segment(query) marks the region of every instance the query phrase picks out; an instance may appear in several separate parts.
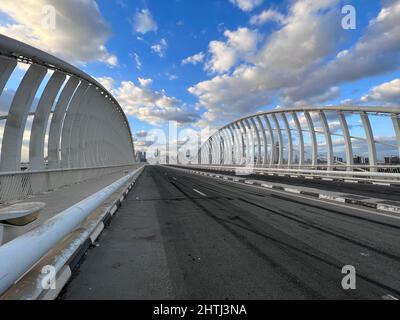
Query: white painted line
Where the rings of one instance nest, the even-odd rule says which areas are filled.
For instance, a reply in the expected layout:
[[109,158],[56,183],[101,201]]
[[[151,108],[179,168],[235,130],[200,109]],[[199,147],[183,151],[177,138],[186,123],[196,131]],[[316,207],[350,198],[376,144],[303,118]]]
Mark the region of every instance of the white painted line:
[[347,202],[346,201],[344,198],[338,197],[332,195],[320,194],[319,197],[319,199],[335,201],[343,203]]
[[207,197],[207,195],[196,189],[194,189],[192,190],[199,194],[205,197]]
[[68,282],[72,275],[72,274],[71,270],[69,266],[64,266],[58,273],[58,274],[56,278],[56,289],[54,290],[44,290],[41,294],[38,299],[40,300],[44,300],[49,301],[54,300],[57,298],[61,291],[65,286]]
[[292,175],[289,177],[294,178],[298,178],[298,176],[296,175]]
[[93,245],[98,238],[101,233],[104,229],[104,224],[105,223],[101,222],[90,236],[90,238]]
[[114,214],[115,214],[118,209],[117,205],[114,205],[111,210],[110,213],[112,217]]
[[314,180],[314,177],[305,176],[305,179],[312,180]]
[[389,205],[382,204],[378,204],[377,209],[380,210],[390,212],[396,213],[400,213],[400,207]]
[[255,183],[253,181],[247,180],[244,182],[247,184],[253,185]]
[[323,181],[334,181],[334,179],[330,178],[322,178]]
[[291,193],[300,194],[301,192],[300,190],[291,188],[284,188],[284,190]]
[[274,187],[272,185],[264,184],[260,185],[265,188],[271,189]]
[[358,181],[354,180],[344,180],[345,183],[358,183]]
[[389,294],[384,296],[381,298],[384,300],[393,300],[398,301],[399,299]]
[[391,184],[389,183],[383,183],[377,182],[373,182],[373,185],[385,186],[389,186],[390,188]]

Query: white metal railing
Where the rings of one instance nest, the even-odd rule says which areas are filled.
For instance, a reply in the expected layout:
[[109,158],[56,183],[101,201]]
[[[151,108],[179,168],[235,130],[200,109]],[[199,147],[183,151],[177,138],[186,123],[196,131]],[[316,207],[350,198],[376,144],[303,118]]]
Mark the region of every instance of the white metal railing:
[[273,174],[294,175],[299,176],[322,178],[330,178],[344,180],[348,179],[351,180],[364,181],[382,183],[387,183],[400,184],[400,173],[365,172],[361,171],[340,171],[320,170],[316,169],[312,170],[308,169],[303,169],[271,168],[240,166],[208,165],[185,165],[184,168],[201,169],[219,171],[224,171],[233,172],[239,175],[244,175],[257,174],[261,173],[266,174],[270,173]]
[[14,172],[10,173],[0,173],[0,204],[12,201],[25,199],[30,196],[57,189],[62,187],[94,178],[139,167],[139,163],[134,165],[114,166],[104,167],[86,168],[64,169],[51,170],[31,171]]

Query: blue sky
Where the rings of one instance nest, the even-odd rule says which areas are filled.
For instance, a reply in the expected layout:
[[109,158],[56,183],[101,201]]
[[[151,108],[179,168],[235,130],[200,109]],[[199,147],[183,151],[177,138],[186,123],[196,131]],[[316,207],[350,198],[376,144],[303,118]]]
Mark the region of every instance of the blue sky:
[[[109,88],[127,113],[134,133],[149,130],[154,127],[165,127],[168,120],[179,120],[184,127],[196,130],[216,128],[227,122],[248,114],[275,108],[309,105],[348,104],[398,105],[400,101],[400,75],[399,71],[400,49],[400,0],[357,0],[351,1],[329,0],[200,0],[54,0],[20,1],[2,0],[0,6],[0,32],[29,43],[77,65]],[[42,30],[40,24],[43,6],[50,4],[56,8],[56,28],[50,31]],[[342,9],[347,3],[355,7],[357,21],[355,30],[344,30],[341,24],[343,16]]]

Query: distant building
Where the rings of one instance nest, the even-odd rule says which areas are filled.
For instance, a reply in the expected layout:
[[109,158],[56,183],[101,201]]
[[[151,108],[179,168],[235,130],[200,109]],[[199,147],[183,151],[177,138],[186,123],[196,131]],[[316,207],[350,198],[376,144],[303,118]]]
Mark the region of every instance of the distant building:
[[399,165],[400,163],[400,158],[397,156],[390,156],[392,157],[387,157],[383,158],[385,159],[385,165]]
[[147,162],[147,157],[146,152],[143,152],[139,151],[136,153],[136,157],[137,161],[142,162]]
[[360,165],[368,165],[369,163],[369,158],[367,157],[359,156],[355,156],[354,159],[354,164],[357,165],[357,164]]

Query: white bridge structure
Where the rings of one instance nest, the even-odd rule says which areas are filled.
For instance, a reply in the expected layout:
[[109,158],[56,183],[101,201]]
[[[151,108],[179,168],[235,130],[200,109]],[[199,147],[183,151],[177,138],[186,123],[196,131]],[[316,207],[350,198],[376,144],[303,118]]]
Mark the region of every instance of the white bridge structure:
[[[201,147],[198,153],[199,163],[203,166],[218,168],[248,168],[260,172],[294,173],[317,176],[327,176],[358,177],[366,180],[370,179],[395,180],[400,178],[400,168],[398,160],[400,145],[400,108],[390,107],[330,106],[324,107],[307,107],[287,109],[277,109],[273,111],[258,113],[238,120],[226,125],[212,135]],[[383,130],[391,133],[394,137],[391,142],[380,141],[375,138],[371,117],[386,120]],[[377,147],[382,145],[391,148],[397,162],[393,164],[378,161]],[[365,134],[361,137],[352,135],[347,120],[352,117],[359,117],[358,128]],[[355,143],[365,147],[367,153],[362,162],[355,156],[354,147]],[[335,156],[335,149],[334,136],[342,142],[340,156]],[[390,163],[390,158],[385,160]]]
[[[0,184],[0,296],[53,249],[70,238],[69,243],[64,243],[63,254],[51,263],[57,274],[65,272],[65,262],[72,258],[77,250],[90,239],[94,240],[104,226],[104,222],[113,214],[131,186],[140,166],[136,161],[133,139],[128,121],[121,107],[109,91],[94,79],[77,68],[49,54],[0,34],[0,95],[4,91],[19,63],[23,63],[27,69],[18,85],[7,113],[0,114],[1,133]],[[29,117],[33,117],[29,141],[29,156],[25,169],[21,162],[24,135]],[[31,293],[21,298],[34,299],[45,289],[36,279]],[[79,187],[74,185],[91,179],[104,179],[109,182],[100,189],[95,184],[101,185],[101,180]],[[53,203],[37,202],[35,195],[42,194],[42,199],[47,192]],[[32,110],[35,97],[38,101],[36,109]],[[97,209],[105,203],[109,205],[103,210]],[[78,232],[85,222],[87,226],[82,232]],[[51,193],[69,186],[68,190]],[[81,194],[87,196],[83,200]]]
[[[2,115],[1,119],[5,122],[2,138],[0,166],[0,202],[22,199],[29,195],[53,189],[91,177],[118,170],[118,167],[130,165],[135,162],[133,141],[128,121],[121,107],[111,94],[100,84],[88,75],[67,63],[48,54],[22,43],[1,35],[0,40],[0,94],[2,93],[18,62],[28,63],[29,67],[17,88],[7,115]],[[29,166],[27,171],[21,173],[21,153],[24,133],[28,117],[31,113],[32,103],[45,77],[50,71],[52,74],[40,96],[38,104],[34,113],[29,142]],[[48,141],[46,141],[46,131],[48,127]],[[45,158],[45,146],[49,155]]]
[[[137,161],[130,126],[121,106],[107,89],[83,71],[49,54],[0,34],[0,95],[4,93],[9,82],[18,82],[8,111],[0,110],[0,138],[1,144],[0,167],[0,299],[55,299],[69,280],[73,271],[88,248],[93,245],[132,187],[144,166]],[[400,147],[400,109],[393,107],[332,107],[317,108],[278,109],[242,118],[223,127],[210,137],[197,151],[198,160],[184,166],[184,170],[192,167],[235,172],[239,174],[265,173],[340,179],[351,179],[376,183],[400,183],[400,166],[389,159],[383,163],[378,156],[379,146],[390,147],[398,158]],[[355,144],[366,146],[367,154],[360,162],[355,151]],[[361,136],[352,133],[353,119],[350,126],[348,120],[354,117],[359,118],[357,129]],[[22,62],[26,68],[21,79],[12,77]],[[372,117],[386,120],[375,133]],[[376,138],[386,129],[393,138],[386,141]],[[27,160],[22,161],[23,150],[28,150]],[[338,136],[343,150],[336,150]],[[31,128],[27,130],[30,120]]]

